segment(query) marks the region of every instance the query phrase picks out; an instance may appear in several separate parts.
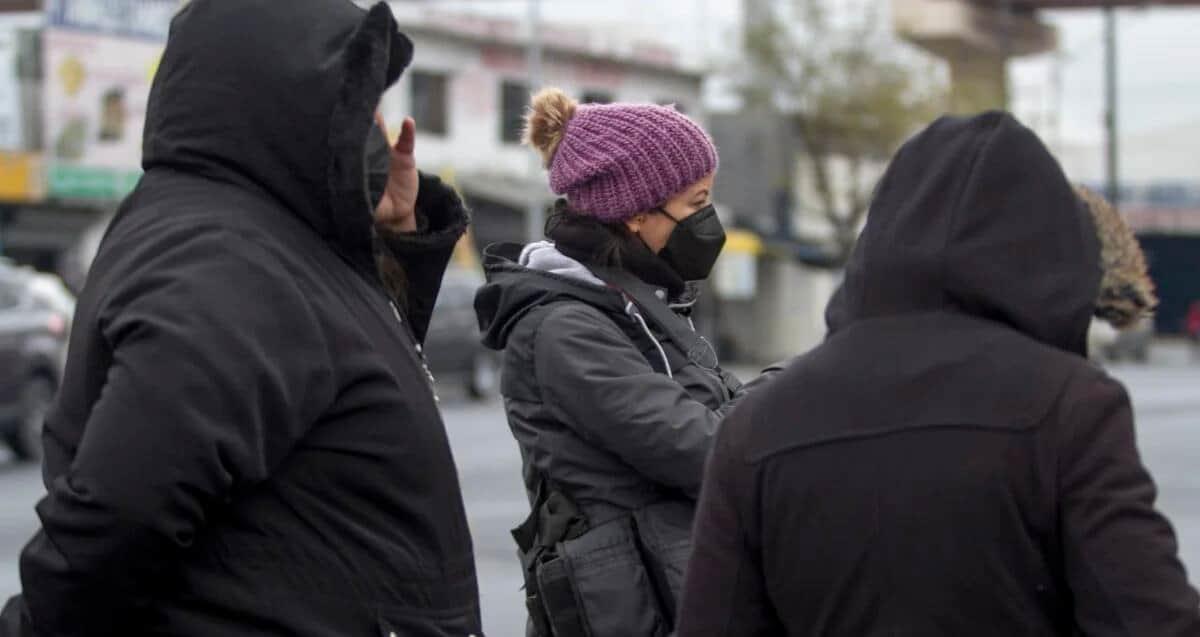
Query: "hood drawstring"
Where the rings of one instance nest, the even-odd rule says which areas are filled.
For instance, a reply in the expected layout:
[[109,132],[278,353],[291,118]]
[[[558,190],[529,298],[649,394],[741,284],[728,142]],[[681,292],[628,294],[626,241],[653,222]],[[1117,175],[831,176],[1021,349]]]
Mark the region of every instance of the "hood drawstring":
[[668,307],[677,314],[685,318],[691,329],[696,332],[696,327],[692,315],[692,311],[697,303],[698,299],[694,297],[686,300],[677,301],[668,303]]
[[627,303],[625,307],[625,312],[632,318],[639,323],[643,330],[654,344],[662,358],[667,376],[672,379],[674,378],[669,361],[669,359],[662,344],[653,334],[645,320],[637,309],[633,301],[627,299]]
[[673,302],[668,303],[669,308],[678,313],[694,308],[698,301],[697,299],[690,299],[692,300]]

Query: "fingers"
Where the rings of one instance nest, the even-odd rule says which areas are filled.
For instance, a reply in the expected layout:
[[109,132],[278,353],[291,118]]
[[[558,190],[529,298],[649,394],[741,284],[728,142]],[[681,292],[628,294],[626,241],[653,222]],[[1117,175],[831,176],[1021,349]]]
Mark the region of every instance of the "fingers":
[[411,117],[406,117],[403,122],[400,133],[395,144],[394,149],[401,154],[410,155],[414,154],[416,133],[415,124],[415,120]]

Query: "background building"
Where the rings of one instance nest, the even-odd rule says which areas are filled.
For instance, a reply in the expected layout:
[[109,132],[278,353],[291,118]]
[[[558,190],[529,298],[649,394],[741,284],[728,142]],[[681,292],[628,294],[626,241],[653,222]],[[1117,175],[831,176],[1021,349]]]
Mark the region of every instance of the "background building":
[[[744,100],[747,85],[762,77],[746,61],[754,45],[749,28],[779,14],[796,23],[787,10],[801,0],[743,0],[735,3],[671,0],[654,15],[631,15],[629,2],[603,6],[541,2],[547,20],[537,31],[543,45],[539,84],[559,86],[584,101],[669,102],[708,125],[723,155],[717,190],[718,209],[735,234],[713,280],[706,326],[728,353],[761,360],[809,348],[824,336],[822,310],[838,279],[840,244],[812,168],[822,162],[837,208],[850,208],[851,193],[863,199],[886,164],[890,149],[860,156],[819,153],[796,134],[797,103],[765,103]],[[107,220],[139,176],[140,140],[146,97],[176,0],[14,0],[0,5],[0,254],[59,273],[78,287]],[[522,241],[536,235],[537,216],[529,214],[553,201],[534,153],[518,145],[521,118],[531,90],[528,49],[533,31],[527,18],[530,2],[448,0],[444,2],[391,2],[398,19],[416,44],[415,64],[383,101],[384,114],[394,129],[406,114],[418,119],[420,163],[458,186],[475,210],[474,241],[460,251],[460,262],[475,263],[480,247],[496,241]],[[1097,3],[970,0],[809,0],[831,15],[823,44],[853,31],[864,14],[878,22],[863,49],[897,59],[949,88],[939,111],[1010,106],[1048,141],[1073,179],[1104,189],[1110,167],[1103,139],[1066,135],[1076,123],[1063,99],[1079,72],[1061,62],[1078,52],[1080,42],[1060,37],[1062,18],[1042,7]],[[1120,135],[1120,204],[1150,245],[1162,241],[1185,247],[1161,252],[1153,265],[1165,300],[1159,328],[1171,332],[1187,299],[1200,298],[1192,254],[1200,254],[1200,173],[1189,160],[1200,140],[1195,119]]]
[[80,257],[76,248],[87,229],[106,218],[140,177],[141,139],[148,93],[167,34],[169,23],[180,4],[179,0],[50,0],[24,3],[0,14],[0,243],[5,255],[42,269],[61,272],[75,287],[79,285],[89,257]]
[[[479,246],[498,241],[525,241],[528,237],[526,215],[535,194],[545,206],[553,200],[535,153],[519,144],[523,118],[531,93],[527,52],[528,25],[520,20],[442,13],[425,5],[391,3],[403,30],[413,39],[416,52],[412,66],[384,99],[383,111],[394,132],[404,116],[411,115],[417,120],[420,163],[423,169],[437,171],[463,191],[475,212],[473,232]],[[612,33],[550,24],[543,31],[542,85],[559,87],[583,102],[631,101],[670,104],[693,116],[702,117],[701,92],[704,76],[701,69],[684,64],[673,49]]]

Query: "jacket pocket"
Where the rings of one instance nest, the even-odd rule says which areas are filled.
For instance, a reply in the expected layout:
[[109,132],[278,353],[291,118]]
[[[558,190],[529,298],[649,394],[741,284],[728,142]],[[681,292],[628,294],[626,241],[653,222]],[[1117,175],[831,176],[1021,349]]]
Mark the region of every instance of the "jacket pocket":
[[695,507],[690,503],[667,501],[649,505],[633,512],[633,520],[645,564],[660,598],[663,609],[673,626],[677,615],[677,610],[684,583],[686,567],[692,550],[691,531]]
[[622,517],[592,529],[579,538],[562,542],[558,549],[573,585],[584,628],[589,637],[661,637],[667,634],[670,624],[660,605],[652,577],[643,562],[632,518]]

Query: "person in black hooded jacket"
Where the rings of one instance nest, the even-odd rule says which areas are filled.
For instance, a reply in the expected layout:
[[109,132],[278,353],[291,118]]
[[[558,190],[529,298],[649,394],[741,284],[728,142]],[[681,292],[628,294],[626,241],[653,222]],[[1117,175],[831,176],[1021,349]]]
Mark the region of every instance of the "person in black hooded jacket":
[[36,506],[42,527],[20,558],[23,594],[10,601],[0,621],[0,635],[60,637],[100,635],[289,636],[400,635],[458,637],[481,632],[472,549],[457,476],[420,348],[445,267],[468,219],[459,198],[435,178],[419,176],[413,162],[413,123],[407,119],[394,149],[373,119],[380,97],[409,63],[413,49],[382,2],[367,12],[343,0],[192,0],[176,18],[150,95],[144,143],[144,176],[119,211],[101,246],[79,303],[62,392],[44,427],[46,497]]
[[745,402],[726,420],[706,475],[681,615],[680,637],[795,635],[1200,636],[1200,607],[1179,560],[1172,528],[1154,506],[1155,488],[1137,453],[1130,402],[1122,386],[1086,360],[1086,332],[1094,313],[1122,326],[1132,324],[1156,304],[1136,242],[1110,207],[1082,202],[1040,140],[1008,114],[994,112],[971,118],[943,117],[902,147],[882,179],[842,287],[828,308],[829,338]]

